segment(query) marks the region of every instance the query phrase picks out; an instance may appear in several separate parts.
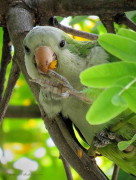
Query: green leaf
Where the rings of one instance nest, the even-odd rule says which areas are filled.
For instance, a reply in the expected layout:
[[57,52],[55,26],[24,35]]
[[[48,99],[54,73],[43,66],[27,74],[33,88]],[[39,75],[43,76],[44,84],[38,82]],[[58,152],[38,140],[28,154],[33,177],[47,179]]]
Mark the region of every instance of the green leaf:
[[[120,167],[118,178],[118,180],[136,180],[135,176],[133,176],[129,174],[126,172],[124,172]],[[135,173],[135,170],[134,171]]]
[[135,140],[136,142],[136,134],[132,137],[131,142],[132,144]]
[[117,106],[113,104],[112,103],[112,98],[121,91],[121,88],[119,87],[115,87],[104,90],[101,94],[100,94],[87,113],[86,118],[89,123],[93,125],[95,125],[105,123],[107,122],[118,115],[126,109],[127,109],[127,104],[126,104],[123,106]]
[[129,19],[131,19],[136,15],[136,11],[128,11],[130,12],[125,12],[125,13]]
[[89,17],[87,16],[76,16],[70,21],[69,25],[73,26],[73,25],[85,20]]
[[129,77],[125,77],[119,80],[115,85],[116,86],[120,86],[122,89],[119,93],[118,95],[122,97],[127,103],[129,108],[133,111],[136,112],[136,77],[131,76]]
[[133,40],[136,41],[136,32],[133,31],[128,29],[120,28],[117,34],[125,37]]
[[114,104],[116,106],[126,106],[127,104],[127,103],[122,96],[121,96],[117,94],[118,95],[113,96],[112,100],[112,104]]
[[126,91],[124,92],[122,96],[123,96],[123,97],[127,102],[130,109],[134,112],[136,112],[136,89],[134,88],[133,90],[133,86],[132,88],[130,88]]
[[98,41],[102,47],[108,51],[108,52],[121,59],[122,60],[130,62],[136,62],[136,41],[129,39],[125,37],[113,34],[103,34],[99,36]]
[[118,143],[118,147],[120,151],[122,151],[129,147],[135,140],[136,142],[136,133],[132,138],[131,140],[126,141],[122,141]]
[[91,67],[84,71],[80,74],[80,80],[83,85],[100,88],[110,87],[111,86],[118,80],[123,77],[128,76],[136,76],[136,63],[122,62],[115,62],[117,63],[112,63],[99,65]]
[[90,99],[92,100],[90,101],[94,101],[103,90],[102,89],[94,88],[86,88],[81,91],[81,92],[85,94],[85,96],[86,96]]
[[58,22],[61,22],[64,18],[65,17],[57,16],[56,17]]
[[130,142],[128,141],[122,141],[118,143],[118,147],[120,151],[122,151],[129,147],[130,146]]
[[96,25],[97,25],[98,32],[99,36],[101,34],[107,33],[107,31],[104,25],[99,21],[98,21]]

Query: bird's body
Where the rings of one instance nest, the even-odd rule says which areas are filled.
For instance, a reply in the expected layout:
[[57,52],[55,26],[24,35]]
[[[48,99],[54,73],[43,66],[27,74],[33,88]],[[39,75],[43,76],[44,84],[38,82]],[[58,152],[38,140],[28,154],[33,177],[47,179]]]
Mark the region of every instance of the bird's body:
[[[109,54],[104,51],[99,45],[96,41],[92,42],[91,41],[81,42],[75,40],[62,31],[56,28],[45,26],[47,27],[37,27],[30,31],[26,37],[24,42],[25,50],[25,62],[28,74],[33,79],[46,79],[55,83],[56,79],[48,77],[48,71],[45,75],[38,70],[35,59],[35,50],[41,47],[50,47],[51,51],[55,52],[55,57],[57,60],[57,67],[54,69],[57,73],[66,78],[73,88],[79,91],[81,91],[85,88],[80,82],[79,76],[82,71],[87,68],[96,65],[110,62],[113,57]],[[110,128],[112,124],[115,124],[122,119],[116,118],[115,120],[105,124],[101,125],[94,126],[89,124],[86,120],[86,114],[91,104],[84,102],[73,96],[65,98],[60,97],[60,93],[58,89],[53,93],[50,88],[41,87],[40,89],[39,100],[44,109],[48,116],[52,118],[61,112],[64,117],[68,117],[78,128],[84,137],[87,142],[91,145],[93,140],[97,133],[98,133],[106,128]],[[112,160],[123,169],[128,172],[132,174],[136,175],[136,152],[135,147],[132,152],[126,153],[119,150],[116,142],[106,146],[97,150],[107,157]],[[135,133],[135,129],[134,122],[123,126],[124,130],[118,130],[117,134],[121,136],[125,139],[131,139]],[[39,67],[43,67],[43,63],[41,61]],[[131,165],[128,168],[128,163]],[[125,132],[125,131],[127,131],[127,136]]]

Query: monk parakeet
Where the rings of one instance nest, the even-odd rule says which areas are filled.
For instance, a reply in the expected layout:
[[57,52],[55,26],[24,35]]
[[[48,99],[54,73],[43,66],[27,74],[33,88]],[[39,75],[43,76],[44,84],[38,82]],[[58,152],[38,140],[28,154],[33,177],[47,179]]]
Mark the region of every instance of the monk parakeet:
[[[101,140],[100,134],[109,128],[122,120],[123,115],[113,121],[104,124],[98,125],[92,125],[87,122],[85,117],[88,110],[92,102],[89,103],[85,101],[84,97],[78,98],[78,92],[82,91],[85,87],[81,84],[79,76],[82,71],[89,67],[100,64],[104,63],[108,63],[112,60],[113,56],[108,53],[99,45],[97,41],[78,41],[72,38],[63,31],[53,27],[46,26],[44,27],[36,27],[28,33],[24,41],[25,57],[25,63],[27,71],[31,79],[40,84],[39,100],[44,109],[48,116],[52,118],[61,113],[64,118],[69,118],[72,122],[79,130],[86,141],[91,147],[95,139]],[[118,150],[116,138],[111,143],[104,147],[100,147],[96,150],[111,160],[125,171],[134,175],[136,175],[136,150],[135,145],[131,146],[130,150],[122,151]],[[126,126],[126,124],[116,132],[117,136],[123,138],[124,140],[128,140],[132,138],[136,131],[134,125],[134,121],[130,121]],[[105,134],[101,136],[105,137]]]

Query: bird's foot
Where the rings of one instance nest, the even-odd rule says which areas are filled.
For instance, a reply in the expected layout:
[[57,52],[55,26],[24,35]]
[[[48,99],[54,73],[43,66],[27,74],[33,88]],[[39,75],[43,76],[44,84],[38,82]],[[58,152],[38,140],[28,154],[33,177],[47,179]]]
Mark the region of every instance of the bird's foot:
[[44,89],[44,98],[48,100],[54,99],[55,100],[60,100],[66,98],[68,98],[70,94],[69,93],[65,87],[60,83],[52,80],[43,80],[45,81],[41,83],[44,83],[44,87],[42,84],[42,89]]
[[[66,78],[62,76],[54,71],[52,71],[50,70],[48,74],[48,75],[51,79],[46,79],[48,78],[42,79],[31,79],[30,81],[34,82],[38,84],[44,88],[47,92],[51,92],[54,99],[59,99],[68,98],[69,96],[73,96],[87,103],[90,103],[90,101],[83,93],[79,92],[73,88]],[[53,78],[53,81],[52,79]]]
[[112,142],[116,140],[116,136],[115,133],[113,133],[109,131],[106,129],[105,130],[100,132],[95,136],[93,144],[96,148],[99,148],[104,147],[112,143]]

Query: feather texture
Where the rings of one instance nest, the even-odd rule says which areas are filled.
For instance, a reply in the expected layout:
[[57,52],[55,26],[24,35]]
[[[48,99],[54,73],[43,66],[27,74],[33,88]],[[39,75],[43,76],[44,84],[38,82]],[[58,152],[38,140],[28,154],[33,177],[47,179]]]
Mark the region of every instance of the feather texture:
[[[57,58],[57,65],[56,72],[65,77],[74,88],[79,91],[83,90],[84,86],[80,83],[79,74],[85,69],[92,66],[104,63],[108,63],[114,60],[114,57],[109,54],[99,45],[97,41],[92,42],[90,41],[80,42],[73,39],[64,32],[56,28],[47,26],[45,27],[37,27],[30,31],[26,37],[24,41],[24,46],[29,48],[30,52],[25,52],[25,62],[28,73],[32,79],[48,79],[48,76],[39,73],[35,64],[35,49],[41,46],[49,46],[55,54]],[[65,99],[61,97],[57,97],[57,94],[54,95],[50,90],[41,87],[39,97],[39,99],[45,111],[49,117],[53,117],[61,112],[64,117],[68,117],[78,128],[88,143],[91,145],[96,134],[105,128],[109,128],[117,123],[121,122],[123,118],[127,116],[131,112],[126,112],[126,114],[122,114],[113,121],[106,124],[94,126],[90,125],[86,120],[86,114],[90,106],[90,104],[83,102],[76,98],[71,96]],[[136,175],[136,147],[130,152],[123,152],[118,149],[117,142],[113,143],[102,148],[99,148],[98,151],[108,158],[115,162],[118,165],[127,172]],[[128,123],[121,128],[116,131],[117,135],[121,136],[125,139],[132,138],[136,131],[136,125],[133,120]],[[59,45],[62,40],[66,42],[63,48]],[[49,78],[50,81],[54,79]]]

